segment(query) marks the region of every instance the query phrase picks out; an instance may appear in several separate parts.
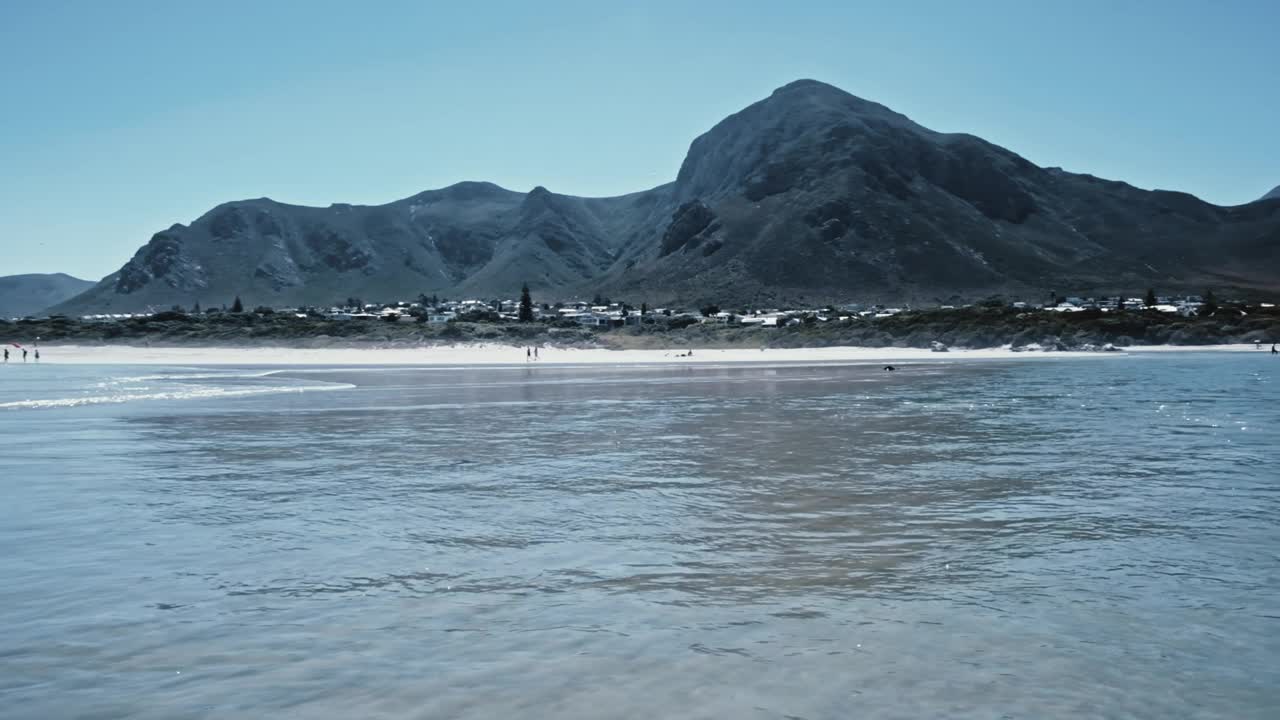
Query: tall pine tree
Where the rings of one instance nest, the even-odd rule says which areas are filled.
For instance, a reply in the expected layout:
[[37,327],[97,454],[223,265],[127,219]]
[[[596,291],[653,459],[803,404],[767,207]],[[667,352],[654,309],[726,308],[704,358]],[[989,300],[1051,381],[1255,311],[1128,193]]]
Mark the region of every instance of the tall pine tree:
[[233,304],[231,308],[231,312],[236,313],[242,313],[244,308],[240,297],[237,295],[234,300]]
[[1218,309],[1218,304],[1211,289],[1206,291],[1205,295],[1203,299],[1203,303],[1198,312],[1198,314],[1206,316],[1213,315]]
[[534,318],[533,311],[533,307],[530,292],[526,282],[522,287],[518,316],[519,322],[532,322]]

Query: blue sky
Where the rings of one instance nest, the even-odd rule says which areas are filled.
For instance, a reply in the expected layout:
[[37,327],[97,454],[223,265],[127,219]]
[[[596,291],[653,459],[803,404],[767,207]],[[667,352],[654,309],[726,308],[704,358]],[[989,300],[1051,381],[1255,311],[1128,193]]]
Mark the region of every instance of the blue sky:
[[657,2],[618,4],[599,2],[244,2],[0,1],[0,274],[64,271],[94,280],[120,267],[156,230],[193,219],[223,200],[265,196],[297,204],[380,203],[466,179],[585,195],[610,195],[643,189],[673,179],[691,140],[719,120],[797,77],[814,77],[890,107],[935,130],[974,133],[1044,164],[1154,187],[1182,190],[1221,204],[1246,203],[1280,183],[1280,2],[1270,0],[1211,3],[1170,0],[1094,2]]

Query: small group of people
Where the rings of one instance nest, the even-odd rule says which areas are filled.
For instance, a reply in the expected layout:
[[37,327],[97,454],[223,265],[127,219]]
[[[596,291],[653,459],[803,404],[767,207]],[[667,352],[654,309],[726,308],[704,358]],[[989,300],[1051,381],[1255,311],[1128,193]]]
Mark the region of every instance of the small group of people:
[[[19,345],[14,344],[14,346],[22,351],[22,360],[24,363],[28,361],[28,349]],[[10,360],[10,351],[8,347],[3,348],[3,362],[7,364]],[[34,350],[34,361],[39,363],[40,357],[39,349],[37,346]]]
[[526,362],[535,361],[539,359],[537,347],[526,347]]

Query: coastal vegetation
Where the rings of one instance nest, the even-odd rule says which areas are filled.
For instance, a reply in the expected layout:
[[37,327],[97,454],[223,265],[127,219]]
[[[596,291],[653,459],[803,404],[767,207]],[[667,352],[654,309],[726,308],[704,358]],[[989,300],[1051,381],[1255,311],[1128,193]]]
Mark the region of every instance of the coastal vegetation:
[[713,312],[704,317],[633,312],[622,325],[586,326],[557,317],[509,318],[494,312],[471,312],[443,322],[431,322],[428,315],[387,319],[374,316],[336,319],[312,312],[276,312],[264,307],[252,312],[205,311],[200,313],[171,311],[111,320],[85,320],[63,316],[0,322],[0,342],[48,342],[86,344],[324,347],[442,345],[472,343],[620,348],[747,347],[791,348],[841,346],[939,348],[985,348],[1009,346],[1015,349],[1089,350],[1140,345],[1197,345],[1280,342],[1280,314],[1274,306],[1215,305],[1213,313],[1190,317],[1151,310],[1111,311],[1092,309],[1068,313],[1019,308],[993,303],[961,308],[910,310],[884,317],[828,317],[819,312],[798,312],[776,328],[742,324],[732,317],[717,322]]

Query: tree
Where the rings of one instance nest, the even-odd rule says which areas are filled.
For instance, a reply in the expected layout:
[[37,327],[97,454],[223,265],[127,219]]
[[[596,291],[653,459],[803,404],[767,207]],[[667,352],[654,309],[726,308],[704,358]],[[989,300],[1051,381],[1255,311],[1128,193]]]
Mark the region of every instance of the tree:
[[599,306],[604,304],[604,300],[599,293],[596,293],[592,301],[592,306]]
[[192,313],[195,314],[199,314],[202,312],[201,307],[198,301],[193,304]]
[[700,310],[701,314],[705,317],[710,317],[719,313],[720,309],[718,305],[712,304],[701,307]]
[[1125,298],[1121,295],[1116,298],[1116,311],[1123,311],[1125,307]]
[[1204,315],[1206,316],[1214,314],[1219,308],[1213,293],[1211,289],[1206,291],[1203,299],[1203,303],[1198,314]]
[[243,304],[240,297],[237,295],[235,298],[231,308],[231,312],[236,313],[242,313],[244,309]]
[[534,318],[532,301],[528,285],[525,283],[522,288],[519,306],[518,318],[520,322],[532,322]]
[[640,310],[640,314],[643,319],[648,313],[648,309],[647,302],[642,302]]
[[1148,308],[1153,307],[1157,304],[1157,298],[1154,289],[1148,288],[1144,298],[1144,303]]

